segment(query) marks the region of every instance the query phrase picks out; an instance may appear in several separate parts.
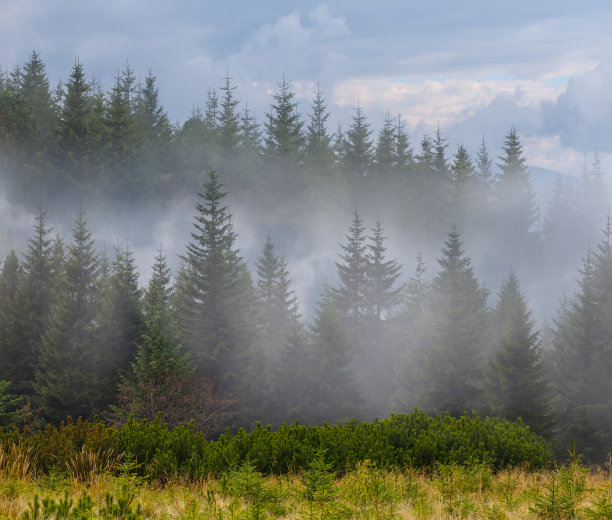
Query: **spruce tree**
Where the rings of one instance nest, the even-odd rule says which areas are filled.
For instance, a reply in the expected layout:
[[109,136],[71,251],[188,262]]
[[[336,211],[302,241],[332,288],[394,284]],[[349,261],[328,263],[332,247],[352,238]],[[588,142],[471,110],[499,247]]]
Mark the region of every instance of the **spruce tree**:
[[56,115],[53,109],[52,99],[49,81],[45,70],[45,66],[38,53],[33,51],[28,62],[24,66],[21,81],[20,92],[29,103],[32,108],[32,112],[37,121],[37,126],[39,134],[39,138],[43,143],[50,138],[56,123]]
[[0,91],[0,167],[11,176],[14,184],[21,189],[24,195],[29,195],[31,176],[26,175],[33,166],[32,150],[35,149],[38,130],[36,118],[32,112],[32,108],[27,100],[20,94],[7,91]]
[[333,136],[332,148],[337,166],[343,171],[345,163],[346,147],[346,141],[344,132],[343,132],[341,123],[338,123],[337,129]]
[[481,143],[477,153],[476,164],[476,169],[479,181],[487,193],[492,184],[493,178],[492,162],[485,139],[483,134]]
[[367,287],[368,268],[365,228],[356,210],[353,215],[353,220],[348,232],[346,245],[341,246],[343,252],[340,256],[340,262],[336,262],[340,284],[334,292],[335,301],[339,312],[346,316],[353,330],[358,334],[357,329],[363,325],[362,321],[367,312],[365,298]]
[[205,142],[210,146],[218,143],[219,135],[219,102],[217,92],[213,89],[209,89],[207,94],[206,107],[203,119],[205,130]]
[[311,114],[306,137],[306,149],[309,166],[319,172],[323,172],[328,171],[330,166],[334,161],[334,156],[332,148],[332,137],[328,133],[326,125],[330,115],[327,109],[327,104],[323,97],[323,93],[317,85],[317,91],[311,105]]
[[366,285],[364,296],[364,307],[366,314],[364,322],[365,326],[354,340],[354,347],[360,349],[356,354],[358,366],[365,367],[358,372],[360,388],[364,396],[369,417],[379,417],[386,412],[389,402],[389,397],[393,391],[393,378],[388,376],[394,371],[396,358],[389,343],[391,332],[388,325],[391,313],[400,304],[403,294],[403,287],[397,285],[401,267],[396,260],[387,260],[386,255],[385,238],[381,223],[379,218],[368,239],[366,258],[367,262]]
[[346,421],[357,416],[361,411],[361,398],[352,368],[353,354],[351,344],[342,321],[342,317],[336,308],[334,299],[331,294],[325,293],[316,310],[313,324],[310,331],[313,353],[312,374],[315,378],[311,391],[311,402],[315,405],[311,412],[312,422],[320,424],[324,421],[331,422]]
[[376,176],[379,182],[385,182],[392,178],[395,159],[394,153],[396,141],[395,129],[393,125],[393,119],[387,111],[383,126],[378,136],[374,157]]
[[240,118],[236,109],[239,104],[239,100],[235,98],[234,92],[237,87],[232,85],[228,70],[225,78],[224,85],[221,89],[222,94],[219,113],[217,114],[218,122],[219,143],[230,153],[234,153],[236,150],[240,141]]
[[45,219],[45,212],[39,207],[34,234],[29,241],[22,265],[23,275],[23,282],[20,287],[19,294],[18,318],[15,325],[19,332],[20,339],[16,365],[10,369],[14,374],[12,389],[17,393],[32,396],[33,392],[33,385],[41,348],[41,339],[49,326],[50,310],[55,298],[54,283],[52,276],[52,242],[50,238],[51,229],[46,226]]
[[135,264],[133,253],[130,248],[126,246],[117,248],[115,259],[110,266],[110,271],[104,281],[104,287],[99,298],[99,307],[97,320],[99,324],[99,350],[104,353],[104,372],[105,384],[104,397],[109,401],[114,400],[115,390],[122,374],[128,371],[135,355],[143,327],[143,317],[141,299],[141,291],[138,285],[138,275]]
[[68,81],[66,85],[66,91],[63,100],[57,136],[60,159],[74,176],[78,172],[83,175],[82,169],[87,170],[88,165],[94,160],[90,157],[92,142],[94,138],[91,128],[92,118],[92,88],[90,83],[86,80],[83,65],[77,60],[73,67]]
[[275,359],[282,346],[289,329],[291,315],[297,305],[295,295],[290,289],[289,275],[284,259],[277,254],[270,236],[268,235],[261,254],[256,262],[258,282],[256,291],[258,303],[261,334],[261,338],[264,350],[270,359]]
[[102,400],[100,379],[105,357],[96,350],[96,309],[98,297],[98,286],[99,260],[94,248],[94,243],[82,210],[78,213],[73,232],[73,240],[65,260],[65,274],[56,299],[51,310],[49,326],[42,339],[41,354],[36,378],[35,389],[45,417],[56,423],[69,415],[73,417],[89,417],[98,412]]
[[258,124],[252,112],[248,107],[246,102],[240,118],[240,147],[241,151],[258,155],[261,153],[262,147],[262,135]]
[[447,411],[454,416],[470,410],[483,408],[482,386],[487,315],[486,303],[487,293],[474,275],[470,259],[464,255],[461,245],[459,232],[452,228],[445,243],[439,263],[440,269],[432,281],[417,335],[419,358],[414,374],[417,391],[416,405],[428,411]]
[[435,135],[433,164],[434,170],[438,177],[443,179],[448,176],[448,166],[445,154],[447,146],[447,138],[443,137],[439,124],[438,125]]
[[374,154],[374,147],[371,137],[372,131],[364,113],[358,103],[357,107],[350,126],[346,132],[344,156],[343,159],[343,168],[351,184],[368,176],[371,172]]
[[395,180],[401,182],[408,176],[409,172],[414,166],[413,150],[410,146],[408,135],[405,130],[405,125],[402,121],[400,115],[398,115],[397,122],[395,129],[395,139],[393,151],[393,175]]
[[[471,228],[473,214],[475,202],[474,198],[476,185],[475,180],[476,174],[472,162],[466,149],[463,145],[458,145],[457,152],[453,157],[453,162],[450,168],[450,183],[452,212],[457,224],[467,228]],[[482,218],[478,214],[473,217]]]
[[219,434],[231,412],[232,403],[216,394],[210,382],[194,375],[194,370],[189,358],[180,345],[170,307],[172,292],[170,284],[170,271],[165,257],[160,249],[153,266],[153,273],[144,296],[145,326],[138,344],[138,349],[130,370],[120,378],[118,405],[115,412],[116,421],[123,424],[131,415],[140,420],[153,420],[160,414],[163,421],[172,427],[192,421],[196,429],[207,434]]
[[305,142],[303,131],[303,123],[297,108],[298,104],[295,98],[295,94],[291,89],[291,83],[284,78],[277,85],[278,90],[273,95],[273,102],[270,108],[270,112],[266,113],[265,132],[265,152],[270,157],[285,160],[297,160]]
[[368,243],[366,256],[367,266],[365,297],[365,307],[367,314],[372,316],[379,320],[383,319],[385,313],[392,311],[400,303],[403,286],[395,286],[401,271],[401,267],[396,260],[386,260],[385,256],[386,248],[384,244],[386,238],[383,233],[381,221],[377,219]]
[[115,83],[109,95],[109,100],[104,122],[106,128],[107,144],[106,157],[105,161],[109,169],[108,173],[110,186],[122,193],[128,188],[133,189],[126,181],[126,176],[134,167],[136,141],[134,135],[136,129],[132,115],[130,103],[130,93],[122,76],[118,71],[115,77]]
[[226,196],[215,172],[211,171],[203,192],[199,194],[200,201],[196,203],[196,213],[193,224],[192,240],[187,246],[177,284],[175,301],[183,345],[190,354],[198,373],[219,386],[223,392],[237,394],[245,382],[243,378],[254,341],[251,317],[252,313],[253,291],[249,273],[244,262],[235,246],[236,234],[233,229],[229,208],[223,205]]
[[496,322],[495,332],[493,339],[495,347],[488,368],[487,387],[489,398],[494,414],[512,420],[520,418],[535,431],[541,434],[550,433],[552,422],[549,404],[551,400],[545,367],[541,355],[538,333],[533,331],[534,323],[524,298],[520,291],[519,282],[512,271],[502,285],[497,306],[495,310]]
[[590,460],[600,459],[612,448],[612,440],[609,435],[610,406],[606,387],[609,379],[609,351],[610,335],[606,331],[609,319],[604,310],[601,290],[605,291],[598,264],[599,260],[590,249],[586,253],[580,272],[579,288],[573,298],[562,308],[557,321],[554,339],[555,386],[559,396],[559,424],[561,431],[561,438],[564,445],[573,444]]
[[510,254],[527,248],[530,240],[530,232],[536,222],[536,216],[535,198],[530,175],[526,167],[526,159],[523,153],[523,148],[516,129],[512,127],[506,136],[503,150],[505,154],[499,157],[500,161],[497,165],[501,171],[496,180],[494,193],[496,202],[496,209],[498,216],[497,231],[504,241],[500,245],[502,253]]
[[169,139],[172,131],[168,116],[162,105],[159,103],[159,91],[156,85],[157,78],[153,73],[151,69],[149,69],[146,77],[144,86],[139,88],[134,110],[137,124],[144,135],[149,145],[160,144],[165,140]]

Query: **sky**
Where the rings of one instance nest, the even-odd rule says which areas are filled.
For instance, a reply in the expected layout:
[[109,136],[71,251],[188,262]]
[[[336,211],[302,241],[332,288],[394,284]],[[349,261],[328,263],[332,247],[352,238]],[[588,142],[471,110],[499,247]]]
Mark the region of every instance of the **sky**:
[[424,133],[432,133],[438,126],[449,141],[450,155],[462,143],[474,154],[483,137],[498,154],[509,127],[515,126],[521,136],[529,164],[577,176],[596,150],[600,154],[604,171],[612,169],[612,97],[609,92],[612,76],[612,1],[517,0],[511,2],[432,0],[426,2],[380,0],[376,2],[339,0],[332,2],[277,0],[241,1],[153,0],[0,0],[0,67],[10,70],[26,61],[34,49],[41,55],[52,83],[67,79],[76,58],[109,91],[115,74],[128,62],[142,79],[150,68],[157,77],[161,100],[172,121],[182,124],[196,105],[204,106],[208,90],[221,87],[228,72],[237,88],[236,93],[262,124],[278,82],[284,77],[291,82],[306,118],[317,85],[322,89],[331,113],[330,132],[340,120],[347,127],[359,102],[376,134],[387,113],[405,122],[415,148]]

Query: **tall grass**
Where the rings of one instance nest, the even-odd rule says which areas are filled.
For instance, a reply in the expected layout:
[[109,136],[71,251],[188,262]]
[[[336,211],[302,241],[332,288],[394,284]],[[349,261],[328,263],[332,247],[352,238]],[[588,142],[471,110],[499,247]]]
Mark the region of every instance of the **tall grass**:
[[22,479],[30,477],[36,477],[38,473],[38,455],[32,446],[27,446],[20,440],[17,442],[10,442],[0,443],[0,476]]

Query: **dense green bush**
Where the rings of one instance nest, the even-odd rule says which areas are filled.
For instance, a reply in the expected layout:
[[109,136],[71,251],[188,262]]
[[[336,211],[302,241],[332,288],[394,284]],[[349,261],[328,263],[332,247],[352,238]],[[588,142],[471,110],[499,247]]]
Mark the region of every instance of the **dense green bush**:
[[[430,416],[417,410],[410,414],[394,415],[387,419],[366,423],[353,420],[344,424],[316,426],[284,425],[277,431],[257,425],[251,433],[241,430],[234,434],[228,431],[217,440],[209,441],[190,424],[171,429],[159,419],[139,422],[130,419],[122,429],[108,428],[102,422],[70,421],[57,428],[52,426],[33,434],[22,433],[22,441],[38,453],[38,463],[43,471],[68,468],[76,452],[84,450],[100,454],[120,453],[136,462],[137,471],[151,478],[163,478],[178,474],[190,477],[221,474],[248,461],[254,465],[254,469],[265,474],[280,474],[305,469],[321,453],[325,453],[325,461],[333,471],[343,472],[354,467],[359,461],[370,460],[380,467],[427,467],[437,463],[470,464],[479,460],[496,468],[527,464],[535,468],[544,466],[552,460],[549,445],[520,421],[513,422],[497,418],[481,418],[476,415],[456,417],[446,415]],[[3,434],[4,442],[15,440],[15,431]]]

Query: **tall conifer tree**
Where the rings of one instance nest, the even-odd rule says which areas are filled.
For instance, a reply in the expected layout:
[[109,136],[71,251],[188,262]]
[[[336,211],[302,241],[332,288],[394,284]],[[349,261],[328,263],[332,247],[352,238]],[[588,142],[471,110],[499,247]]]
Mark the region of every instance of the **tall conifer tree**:
[[483,405],[482,387],[487,314],[486,304],[487,292],[480,284],[473,272],[470,259],[463,254],[459,233],[453,228],[449,234],[439,260],[440,270],[432,281],[431,290],[426,301],[417,339],[420,359],[414,373],[418,397],[415,404],[429,411],[447,411],[454,415],[474,409],[479,410]]
[[498,303],[494,313],[497,319],[497,332],[494,336],[494,348],[488,370],[487,389],[494,413],[507,419],[514,420],[519,417],[535,431],[541,434],[550,433],[552,422],[549,403],[551,399],[546,374],[546,369],[542,360],[539,345],[538,333],[533,331],[534,323],[523,296],[520,291],[519,283],[514,273],[510,273],[502,286]]
[[215,172],[211,171],[196,206],[197,213],[194,217],[192,239],[183,258],[184,264],[178,279],[175,299],[183,344],[192,357],[196,369],[211,382],[217,383],[224,392],[236,394],[242,390],[243,379],[254,342],[254,332],[251,321],[253,297],[253,288],[246,265],[235,247],[236,234],[233,229],[229,208],[223,205],[226,196]]

